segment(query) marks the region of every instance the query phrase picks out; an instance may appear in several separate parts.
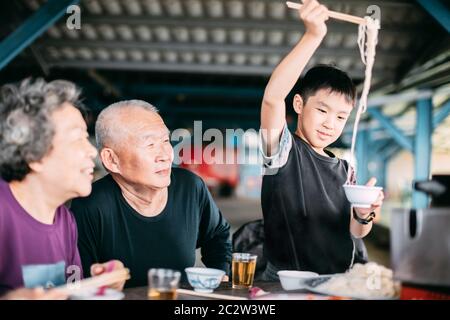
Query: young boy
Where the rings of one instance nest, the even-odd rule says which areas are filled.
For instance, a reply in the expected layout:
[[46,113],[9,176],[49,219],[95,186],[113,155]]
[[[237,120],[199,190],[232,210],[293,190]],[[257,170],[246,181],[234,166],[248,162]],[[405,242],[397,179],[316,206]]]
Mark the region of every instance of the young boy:
[[[306,1],[299,11],[306,30],[301,40],[275,69],[266,88],[261,108],[261,129],[263,144],[263,156],[266,173],[263,179],[261,200],[264,219],[265,237],[264,250],[268,264],[263,276],[264,280],[277,280],[276,271],[283,269],[292,269],[316,272],[320,274],[341,273],[350,268],[355,261],[356,248],[353,238],[361,238],[368,234],[372,226],[373,215],[380,209],[383,198],[382,192],[369,209],[352,208],[345,195],[342,185],[346,182],[348,165],[344,160],[338,158],[325,148],[337,140],[341,134],[355,102],[355,88],[349,76],[344,72],[331,66],[317,66],[310,69],[299,83],[299,88],[293,99],[293,107],[298,116],[297,128],[294,134],[288,131],[285,119],[285,99],[296,83],[306,65],[328,31],[325,22],[328,18],[328,9],[314,0]],[[374,185],[376,181],[373,177],[367,185]]]

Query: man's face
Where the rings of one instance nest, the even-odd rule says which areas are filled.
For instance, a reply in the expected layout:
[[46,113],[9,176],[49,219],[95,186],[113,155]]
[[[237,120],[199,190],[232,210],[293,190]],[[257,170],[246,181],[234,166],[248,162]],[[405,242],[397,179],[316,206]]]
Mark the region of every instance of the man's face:
[[338,139],[342,132],[353,107],[351,103],[347,101],[344,95],[324,89],[320,89],[315,95],[308,97],[306,104],[299,108],[299,128],[304,137],[314,149],[321,150],[331,144]]
[[129,183],[142,187],[154,189],[164,188],[170,185],[171,166],[174,158],[173,149],[170,143],[169,132],[162,119],[157,113],[146,110],[142,108],[127,108],[120,113],[120,125],[123,126],[120,130],[122,136],[118,137],[119,141],[113,149],[118,158],[118,174]]
[[87,126],[79,110],[69,103],[65,103],[62,107],[56,110],[52,113],[51,118],[55,131],[50,152],[40,161],[42,165],[42,170],[40,173],[48,185],[66,201],[74,197],[87,196],[91,191],[91,186],[95,164],[93,161],[97,154],[96,150],[91,144],[88,139]]

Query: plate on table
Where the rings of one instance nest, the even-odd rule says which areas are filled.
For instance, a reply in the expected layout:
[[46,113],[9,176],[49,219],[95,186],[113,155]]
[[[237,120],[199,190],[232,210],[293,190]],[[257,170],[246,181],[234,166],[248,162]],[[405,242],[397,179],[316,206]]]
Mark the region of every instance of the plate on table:
[[264,295],[253,299],[258,300],[343,300],[348,298],[346,298],[333,296],[328,296],[320,294],[310,293],[271,293]]
[[108,288],[107,287],[103,293],[104,294],[99,294],[99,289],[97,288],[93,288],[91,289],[81,290],[78,292],[74,293],[70,295],[70,300],[120,300],[124,298],[125,296],[123,292],[114,289]]
[[[396,298],[385,294],[379,290],[374,289],[372,290],[368,289],[368,278],[360,277],[349,277],[345,274],[335,274],[333,275],[322,275],[305,281],[305,286],[306,290],[323,295],[330,296],[348,298],[363,300],[391,300]],[[343,286],[339,287],[340,283]]]

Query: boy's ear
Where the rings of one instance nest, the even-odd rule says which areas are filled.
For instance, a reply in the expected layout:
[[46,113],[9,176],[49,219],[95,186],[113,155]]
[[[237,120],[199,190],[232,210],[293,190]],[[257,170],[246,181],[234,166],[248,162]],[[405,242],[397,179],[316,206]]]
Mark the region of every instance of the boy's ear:
[[293,99],[293,107],[295,111],[298,115],[301,115],[303,108],[303,101],[302,97],[298,94],[295,94],[295,95]]

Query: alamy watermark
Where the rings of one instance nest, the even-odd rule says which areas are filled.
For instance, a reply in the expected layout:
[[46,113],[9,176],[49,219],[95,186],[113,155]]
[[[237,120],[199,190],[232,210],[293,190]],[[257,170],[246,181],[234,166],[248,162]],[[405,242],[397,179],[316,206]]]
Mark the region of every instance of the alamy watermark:
[[81,28],[81,8],[77,5],[71,5],[67,7],[66,12],[66,13],[71,15],[66,19],[66,27],[70,30],[75,30],[73,29],[80,30]]
[[366,12],[370,17],[381,22],[381,8],[377,5],[371,5],[367,7]]
[[[240,129],[230,129],[220,130],[216,128],[210,128],[203,131],[202,121],[194,121],[193,131],[182,128],[171,131],[170,135],[170,139],[173,146],[174,156],[174,165],[184,164],[189,165],[205,164],[212,165],[227,165],[234,164],[257,165],[262,168],[262,173],[269,174],[263,170],[264,164],[264,158],[262,153],[267,154],[265,145],[263,142],[263,137],[269,137],[269,131],[273,135],[281,136],[280,130],[250,129],[246,130]],[[270,174],[276,174],[271,171]]]

